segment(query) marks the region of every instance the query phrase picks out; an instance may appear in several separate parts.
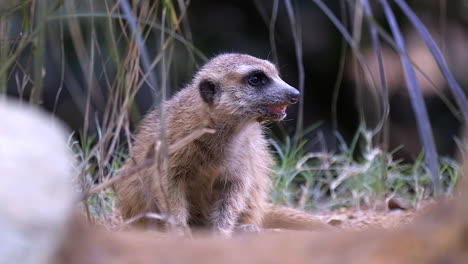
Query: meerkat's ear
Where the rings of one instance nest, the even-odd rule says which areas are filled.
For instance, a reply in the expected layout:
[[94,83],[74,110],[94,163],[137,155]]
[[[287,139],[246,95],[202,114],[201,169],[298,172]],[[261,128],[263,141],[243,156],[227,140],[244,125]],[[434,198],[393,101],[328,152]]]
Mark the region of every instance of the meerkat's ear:
[[199,83],[199,90],[201,98],[208,104],[213,104],[216,97],[217,93],[219,93],[218,85],[211,80],[205,79]]

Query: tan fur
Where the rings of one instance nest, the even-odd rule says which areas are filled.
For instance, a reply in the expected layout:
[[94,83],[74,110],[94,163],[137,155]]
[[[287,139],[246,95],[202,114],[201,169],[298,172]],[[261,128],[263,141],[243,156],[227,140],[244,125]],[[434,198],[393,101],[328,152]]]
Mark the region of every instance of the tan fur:
[[[315,229],[322,225],[306,214],[288,209],[281,214],[281,209],[268,205],[267,198],[270,188],[270,169],[273,162],[259,120],[270,120],[262,111],[264,104],[284,105],[286,98],[297,91],[281,80],[274,65],[267,61],[240,54],[225,54],[216,57],[206,64],[196,75],[191,83],[163,105],[163,115],[158,108],[147,115],[139,128],[131,155],[123,167],[124,170],[142,162],[152,146],[165,139],[169,145],[175,143],[195,130],[207,126],[215,130],[215,134],[205,134],[184,147],[169,157],[167,167],[158,163],[130,177],[115,185],[121,210],[124,217],[129,218],[147,212],[157,212],[171,216],[178,227],[199,227],[210,228],[224,234],[229,234],[237,227],[250,229],[264,226],[270,228],[288,228],[288,220],[292,223],[292,228]],[[244,79],[251,71],[261,71],[271,80],[266,87],[250,87]],[[200,93],[199,86],[206,80],[216,85],[217,89],[213,102],[205,102]],[[164,223],[143,218],[139,223],[156,224],[164,229],[168,229]],[[164,124],[165,137],[161,137],[161,124]],[[166,121],[161,123],[161,115]],[[280,227],[274,224],[281,223]]]

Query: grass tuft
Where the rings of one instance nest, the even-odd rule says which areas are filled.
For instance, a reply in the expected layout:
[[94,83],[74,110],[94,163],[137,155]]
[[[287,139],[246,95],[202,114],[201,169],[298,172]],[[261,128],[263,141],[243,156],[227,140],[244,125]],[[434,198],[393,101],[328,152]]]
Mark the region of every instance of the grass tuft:
[[[355,140],[349,145],[341,142],[340,153],[319,152],[315,153],[304,153],[303,148],[306,142],[304,141],[295,148],[291,148],[291,140],[288,136],[282,141],[275,140],[271,141],[276,153],[276,165],[274,171],[274,183],[271,198],[274,203],[287,205],[304,209],[334,209],[342,207],[371,208],[383,208],[385,201],[392,197],[397,197],[413,207],[417,207],[425,200],[434,198],[436,193],[429,173],[423,162],[425,157],[424,153],[420,154],[414,163],[405,163],[400,160],[395,160],[393,157],[398,150],[386,152],[373,144],[372,132],[362,128],[356,133]],[[460,169],[458,163],[448,158],[440,158],[438,174],[440,178],[442,192],[446,195],[451,195],[460,175]]]

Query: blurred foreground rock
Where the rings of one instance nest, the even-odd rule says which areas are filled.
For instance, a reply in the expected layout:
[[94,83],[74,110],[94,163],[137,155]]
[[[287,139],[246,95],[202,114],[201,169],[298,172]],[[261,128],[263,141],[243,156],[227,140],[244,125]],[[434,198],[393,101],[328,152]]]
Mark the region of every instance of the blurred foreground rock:
[[432,263],[463,264],[468,263],[468,212],[465,205],[459,202],[447,201],[437,206],[418,218],[413,224],[394,231],[370,230],[359,232],[351,232],[337,231],[328,233],[286,232],[247,236],[224,240],[208,237],[193,240],[171,239],[161,239],[157,234],[150,232],[109,232],[92,230],[82,224],[73,226],[64,246],[59,253],[55,263],[199,263],[263,263],[267,264],[278,263],[321,263],[330,264],[349,263],[354,264],[409,263]]
[[12,102],[0,96],[0,263],[22,263],[26,264],[47,263],[49,258],[56,250],[72,210],[74,197],[71,178],[72,159],[67,146],[67,137],[62,126],[43,113],[25,103],[22,105]]
[[[70,176],[71,166],[64,133],[48,118],[26,107],[20,107],[11,103],[0,102],[0,167],[1,171],[0,196],[0,263],[98,263],[207,263],[354,263],[358,264],[391,263],[468,263],[468,203],[466,195],[451,201],[443,201],[425,212],[412,223],[392,231],[368,230],[359,232],[339,231],[318,233],[298,232],[280,232],[240,236],[228,240],[211,237],[202,237],[194,239],[164,238],[156,232],[140,231],[111,232],[92,227],[79,217],[72,217],[73,194]],[[460,190],[466,194],[468,189],[465,184]]]

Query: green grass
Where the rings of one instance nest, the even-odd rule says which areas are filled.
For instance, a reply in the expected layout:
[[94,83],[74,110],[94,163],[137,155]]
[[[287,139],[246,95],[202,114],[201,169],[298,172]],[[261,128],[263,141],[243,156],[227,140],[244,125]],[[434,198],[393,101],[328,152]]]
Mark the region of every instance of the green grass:
[[[397,197],[406,204],[416,207],[424,200],[434,198],[434,191],[430,175],[424,165],[424,156],[422,152],[415,161],[410,163],[392,158],[397,151],[385,152],[381,149],[372,145],[371,133],[362,129],[357,132],[353,142],[349,145],[342,143],[340,147],[341,151],[337,153],[307,153],[303,152],[304,141],[296,148],[292,148],[291,139],[287,136],[284,141],[271,140],[276,153],[276,163],[273,178],[274,185],[271,197],[274,203],[282,204],[305,209],[333,209],[341,207],[375,208],[382,204],[387,198]],[[456,161],[446,158],[441,158],[439,174],[444,195],[451,195],[460,176],[460,168]]]

